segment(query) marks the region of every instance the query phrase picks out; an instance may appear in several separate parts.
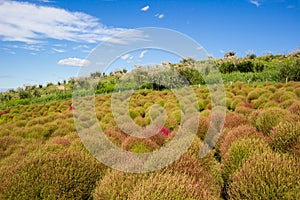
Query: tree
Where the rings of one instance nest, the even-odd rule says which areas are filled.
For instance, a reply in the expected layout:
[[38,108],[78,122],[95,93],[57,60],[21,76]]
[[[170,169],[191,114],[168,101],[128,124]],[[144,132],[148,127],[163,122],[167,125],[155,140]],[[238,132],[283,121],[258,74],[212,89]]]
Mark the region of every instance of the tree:
[[229,51],[225,53],[224,56],[226,58],[234,57],[236,54],[234,51]]

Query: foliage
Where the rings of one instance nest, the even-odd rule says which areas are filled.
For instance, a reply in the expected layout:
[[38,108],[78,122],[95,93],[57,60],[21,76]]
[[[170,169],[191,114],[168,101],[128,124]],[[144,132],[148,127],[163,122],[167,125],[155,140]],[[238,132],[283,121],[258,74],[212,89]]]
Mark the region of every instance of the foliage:
[[4,199],[71,199],[88,199],[97,181],[103,174],[104,167],[84,152],[58,151],[59,152],[45,153],[40,153],[28,156],[22,161],[18,161],[17,163],[12,163],[11,166],[6,168],[7,171],[1,170],[2,181],[0,185],[1,194]]
[[267,108],[263,110],[259,110],[255,113],[251,115],[252,121],[255,126],[258,130],[263,132],[266,135],[268,135],[271,129],[279,123],[282,122],[286,121],[291,120],[291,115],[289,111],[280,108],[274,107],[270,107],[272,108]]
[[223,156],[222,168],[223,170],[222,172],[225,183],[228,183],[231,176],[242,164],[246,160],[251,156],[254,155],[258,155],[264,152],[270,151],[268,144],[266,141],[260,138],[241,138],[241,139],[234,141],[230,146],[227,153]]
[[287,152],[291,152],[295,146],[299,143],[300,143],[300,122],[291,121],[287,121],[287,122],[280,123],[272,129],[270,134],[269,136],[270,140],[270,144],[274,149],[274,150],[285,153]]
[[212,196],[206,188],[205,182],[200,181],[196,181],[192,178],[184,174],[178,173],[170,173],[166,172],[168,173],[150,175],[148,179],[142,181],[135,186],[132,192],[129,196],[128,200],[149,199],[218,199]]
[[255,155],[245,162],[242,167],[238,168],[240,169],[232,175],[231,182],[228,188],[228,193],[229,199],[261,199],[265,200],[272,199],[300,199],[300,171],[299,164],[296,160],[286,156],[278,154],[268,152],[261,155]]

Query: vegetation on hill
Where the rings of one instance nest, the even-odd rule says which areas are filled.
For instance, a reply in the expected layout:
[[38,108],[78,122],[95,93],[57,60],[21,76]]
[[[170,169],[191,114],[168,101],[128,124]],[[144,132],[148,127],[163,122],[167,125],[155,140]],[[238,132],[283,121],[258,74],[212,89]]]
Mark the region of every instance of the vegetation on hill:
[[[205,158],[199,158],[199,149],[202,144],[211,121],[212,113],[212,103],[208,88],[204,86],[193,88],[198,101],[199,126],[197,130],[197,134],[190,148],[176,161],[169,166],[154,172],[142,174],[123,173],[105,166],[97,161],[93,157],[84,147],[76,131],[72,111],[78,109],[72,103],[71,99],[56,98],[25,105],[6,106],[0,109],[0,199],[143,199],[147,198],[158,199],[300,199],[300,130],[299,126],[300,116],[300,82],[274,83],[270,82],[258,83],[239,82],[225,85],[226,97],[226,114],[225,123],[216,146]],[[104,133],[114,144],[129,151],[137,153],[154,151],[168,144],[176,134],[181,124],[181,108],[177,99],[171,90],[157,91],[145,88],[134,92],[130,99],[129,106],[129,113],[132,120],[138,125],[144,127],[148,125],[153,118],[150,114],[151,106],[155,104],[161,105],[165,108],[167,116],[166,122],[158,134],[146,139],[136,138],[128,135],[117,126],[111,108],[111,93],[95,95],[95,112]],[[275,57],[270,63],[283,59],[291,59]],[[66,84],[67,88],[64,92],[68,93],[72,83]],[[115,75],[102,78],[113,80]],[[41,88],[46,93],[47,88]],[[81,116],[87,119],[91,116]],[[56,91],[56,86],[47,86],[52,87]]]
[[[87,91],[83,91],[82,95],[87,94],[101,94],[110,93],[115,90],[138,89],[150,89],[157,90],[170,89],[176,87],[180,87],[184,85],[200,85],[214,83],[220,80],[215,70],[221,72],[221,77],[224,84],[231,84],[236,82],[251,83],[277,82],[300,81],[300,52],[298,51],[287,55],[269,55],[258,57],[253,54],[243,58],[236,57],[234,52],[229,52],[225,54],[224,58],[218,59],[212,59],[204,61],[196,61],[191,58],[182,59],[178,64],[164,63],[162,67],[137,67],[130,72],[124,69],[115,71],[108,74],[97,72],[91,73],[89,78],[71,78],[67,81],[59,82],[57,84],[49,83],[45,86],[39,85],[26,86],[23,88],[13,89],[0,93],[0,97],[1,107],[5,107],[19,105],[26,105],[34,103],[45,103],[54,100],[59,100],[70,99],[72,96],[72,91],[74,87],[79,87]],[[125,85],[122,81],[126,78]]]

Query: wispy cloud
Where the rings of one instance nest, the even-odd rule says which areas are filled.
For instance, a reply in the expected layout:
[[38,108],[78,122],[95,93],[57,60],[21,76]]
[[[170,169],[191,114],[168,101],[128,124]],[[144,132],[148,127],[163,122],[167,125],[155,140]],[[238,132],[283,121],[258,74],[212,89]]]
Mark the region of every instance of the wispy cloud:
[[115,34],[128,30],[129,29],[107,27],[100,23],[99,19],[87,14],[80,12],[72,12],[59,8],[44,6],[39,6],[31,3],[14,1],[0,0],[0,40],[5,41],[15,41],[29,43],[40,43],[47,39],[66,40],[68,41],[92,43],[106,40]]
[[20,49],[22,49],[30,51],[39,52],[45,50],[42,45],[38,44],[22,44],[18,45],[5,45],[9,48]]
[[250,0],[249,2],[257,7],[261,6],[260,5],[259,1],[257,0]]
[[0,48],[0,49],[10,54],[15,54],[17,53],[9,48],[4,47]]
[[145,11],[149,10],[150,6],[148,5],[146,6],[142,8],[141,7],[141,11]]
[[59,53],[64,53],[66,51],[64,49],[52,48],[53,51]]
[[37,0],[37,1],[45,3],[51,3],[55,1],[50,0]]
[[139,56],[139,58],[143,58],[144,56],[147,52],[147,50],[145,50],[141,52]]
[[154,16],[160,19],[164,18],[164,14],[157,14]]
[[122,60],[126,60],[131,59],[129,60],[133,59],[133,56],[129,54],[126,54],[122,56],[121,57]]
[[88,66],[90,63],[90,61],[84,59],[76,58],[68,58],[60,60],[59,60],[57,64],[61,65],[72,66],[76,66],[81,67]]

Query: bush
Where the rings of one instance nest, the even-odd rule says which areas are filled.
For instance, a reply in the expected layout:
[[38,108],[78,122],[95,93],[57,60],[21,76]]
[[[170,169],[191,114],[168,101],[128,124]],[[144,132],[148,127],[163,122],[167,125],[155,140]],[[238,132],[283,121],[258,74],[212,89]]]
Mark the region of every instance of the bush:
[[265,92],[269,92],[270,91],[260,88],[256,88],[258,89],[255,89],[248,94],[247,97],[248,100],[251,101],[255,99],[258,99],[261,95],[267,93]]
[[206,183],[201,181],[196,181],[192,178],[184,174],[178,173],[165,173],[163,174],[159,173],[155,173],[145,180],[143,180],[135,186],[133,190],[130,194],[128,200],[149,199],[218,199],[212,196],[206,186]]
[[268,135],[271,129],[281,122],[290,120],[291,118],[291,113],[288,111],[280,108],[274,107],[275,108],[270,107],[272,108],[267,108],[263,110],[260,110],[251,115],[252,121],[255,126],[258,130],[263,132],[266,135]]
[[128,151],[131,151],[135,153],[144,153],[153,151],[153,150],[158,148],[158,146],[155,142],[148,138],[144,139],[133,137],[130,136],[126,138],[122,144],[122,148]]
[[287,62],[283,63],[280,67],[280,70],[278,76],[278,80],[284,82],[287,77],[289,81],[300,81],[300,60],[295,61],[297,62]]
[[148,175],[146,174],[135,174],[125,173],[120,171],[114,170],[109,170],[103,178],[103,179],[99,181],[93,193],[93,197],[95,200],[99,200],[116,199],[121,200],[121,199],[125,200],[129,198],[129,193],[135,188],[137,183],[141,181],[142,179],[146,179]]
[[2,194],[1,198],[6,199],[89,199],[91,193],[95,186],[98,179],[103,175],[104,169],[103,165],[99,164],[95,159],[83,152],[69,152],[71,151],[56,152],[58,151],[50,153],[39,153],[35,155],[28,155],[23,161],[17,160],[9,166],[0,170],[1,183],[0,184],[0,190]]
[[222,163],[222,173],[225,184],[227,184],[231,176],[242,164],[246,160],[251,156],[254,155],[258,155],[264,152],[271,151],[268,147],[268,143],[266,141],[261,138],[244,138],[234,141],[229,148],[227,153],[223,156]]
[[218,143],[217,148],[220,152],[221,153],[221,157],[223,157],[227,152],[232,143],[239,139],[246,138],[262,138],[263,136],[256,131],[255,127],[254,127],[250,125],[242,125],[232,129],[228,132],[221,135]]
[[201,116],[199,118],[199,122],[198,126],[197,135],[201,140],[204,140],[205,137],[210,125],[210,120],[208,118]]
[[257,98],[259,99],[253,100],[253,106],[255,109],[263,107],[265,103],[266,103],[270,100],[266,97],[260,96],[262,97]]
[[295,146],[299,143],[300,143],[300,122],[298,121],[299,122],[287,121],[289,122],[280,123],[274,128],[271,131],[269,136],[270,140],[270,144],[273,149],[277,151],[285,153],[287,152],[291,152]]
[[214,157],[212,153],[209,154],[203,158],[199,159],[198,150],[199,152],[199,145],[194,146],[198,148],[196,150],[191,150],[186,153],[182,155],[180,159],[176,161],[165,169],[167,171],[170,173],[179,173],[187,175],[195,179],[195,181],[201,181],[205,182],[208,189],[215,197],[220,196],[223,180],[222,180],[220,164]]
[[253,106],[252,104],[240,104],[236,107],[235,111],[236,113],[241,114],[247,117],[254,111]]
[[231,182],[228,188],[228,193],[229,199],[261,199],[265,200],[274,199],[300,199],[300,172],[299,163],[295,160],[284,155],[277,154],[268,152],[262,155],[254,156],[244,163],[242,167],[236,172],[232,175]]
[[297,88],[293,90],[295,91],[292,91],[298,96],[296,97],[300,98],[300,87]]
[[9,136],[3,136],[5,137],[0,137],[0,160],[8,156],[13,153],[15,149],[16,149],[18,144],[21,142],[22,138]]
[[228,128],[232,128],[237,127],[241,125],[247,124],[248,122],[247,118],[245,116],[235,113],[230,113],[226,114],[226,115],[224,127]]

